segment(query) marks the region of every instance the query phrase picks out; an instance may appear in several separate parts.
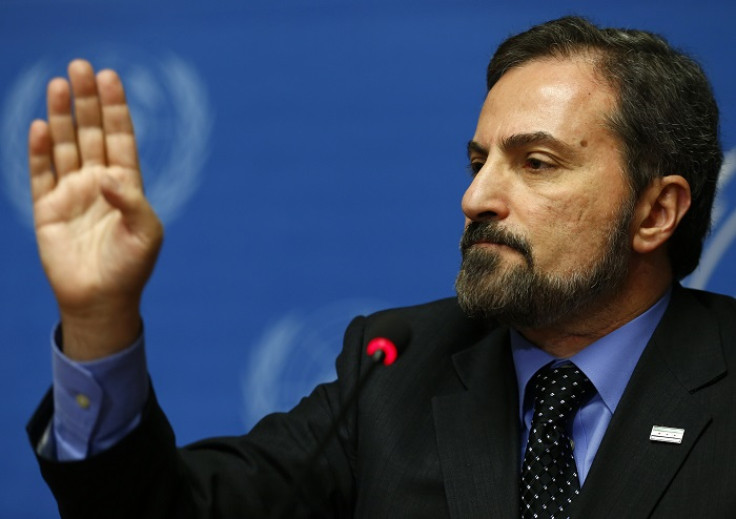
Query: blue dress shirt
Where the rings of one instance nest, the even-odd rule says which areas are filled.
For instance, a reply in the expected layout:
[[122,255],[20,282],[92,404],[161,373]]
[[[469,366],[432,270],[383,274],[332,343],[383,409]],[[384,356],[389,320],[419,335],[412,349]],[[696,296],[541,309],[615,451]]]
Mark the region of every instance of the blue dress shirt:
[[112,447],[137,426],[150,390],[143,339],[139,338],[132,346],[114,355],[90,362],[74,362],[63,354],[57,344],[61,344],[58,328],[52,339],[52,362],[54,413],[51,434],[45,435],[45,443],[37,447],[43,456],[60,461],[80,460]]
[[599,446],[626,386],[641,355],[663,315],[670,300],[670,290],[662,298],[645,312],[623,326],[596,341],[568,359],[559,359],[537,348],[516,331],[511,331],[511,344],[518,385],[522,449],[521,458],[523,462],[533,414],[533,391],[526,386],[537,371],[549,363],[561,364],[571,360],[591,381],[598,392],[574,415],[572,427],[574,446],[574,456],[581,486],[585,480]]

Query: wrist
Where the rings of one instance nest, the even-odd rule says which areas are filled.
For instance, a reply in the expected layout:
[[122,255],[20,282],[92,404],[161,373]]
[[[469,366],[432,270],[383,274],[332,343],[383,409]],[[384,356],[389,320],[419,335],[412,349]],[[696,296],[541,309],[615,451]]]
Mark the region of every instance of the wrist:
[[69,312],[61,311],[61,336],[63,353],[69,358],[76,361],[90,361],[109,356],[125,349],[135,342],[140,335],[142,328],[142,321],[137,303],[131,307],[98,309],[81,312]]

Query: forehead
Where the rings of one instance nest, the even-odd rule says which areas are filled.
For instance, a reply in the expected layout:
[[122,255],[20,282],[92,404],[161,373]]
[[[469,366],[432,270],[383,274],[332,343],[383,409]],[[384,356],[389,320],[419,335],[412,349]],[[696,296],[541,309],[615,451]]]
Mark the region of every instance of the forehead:
[[613,135],[607,128],[607,119],[616,108],[616,96],[610,85],[597,74],[593,58],[586,56],[568,58],[549,58],[532,61],[511,69],[504,74],[488,93],[481,112],[476,138],[480,143],[506,138],[509,134],[545,132],[563,140],[590,139],[606,137],[610,139]]

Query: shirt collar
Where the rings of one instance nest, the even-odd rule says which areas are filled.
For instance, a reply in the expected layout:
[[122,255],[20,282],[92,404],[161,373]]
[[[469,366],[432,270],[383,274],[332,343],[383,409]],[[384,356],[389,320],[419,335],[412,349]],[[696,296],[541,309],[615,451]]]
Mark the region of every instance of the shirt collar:
[[662,317],[671,297],[671,290],[668,290],[663,297],[645,312],[614,331],[592,343],[576,354],[568,359],[559,359],[536,347],[515,330],[511,329],[511,345],[518,386],[520,416],[523,421],[527,384],[538,370],[549,363],[571,361],[590,379],[610,412],[614,412],[641,354]]

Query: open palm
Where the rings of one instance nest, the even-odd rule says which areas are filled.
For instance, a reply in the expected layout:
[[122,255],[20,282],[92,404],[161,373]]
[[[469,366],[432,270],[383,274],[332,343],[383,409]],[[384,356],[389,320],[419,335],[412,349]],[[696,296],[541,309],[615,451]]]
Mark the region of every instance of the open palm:
[[143,194],[132,123],[120,80],[112,70],[101,71],[96,77],[89,63],[77,59],[69,65],[69,81],[56,77],[48,86],[48,121],[34,121],[29,132],[29,153],[35,227],[41,260],[57,299],[65,328],[86,321],[87,326],[107,326],[113,334],[116,326],[131,328],[138,319],[138,306],[143,288],[153,268],[162,238],[161,224]]

